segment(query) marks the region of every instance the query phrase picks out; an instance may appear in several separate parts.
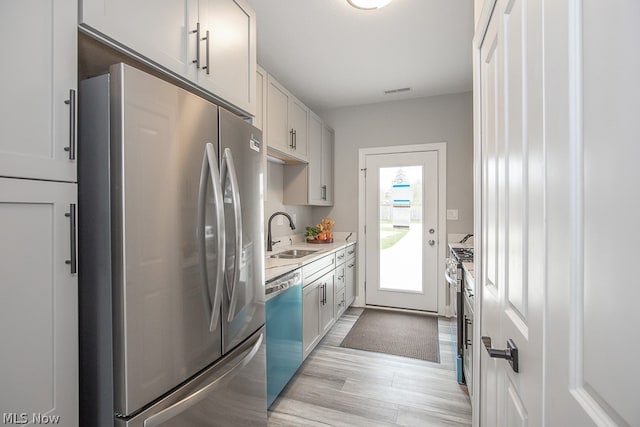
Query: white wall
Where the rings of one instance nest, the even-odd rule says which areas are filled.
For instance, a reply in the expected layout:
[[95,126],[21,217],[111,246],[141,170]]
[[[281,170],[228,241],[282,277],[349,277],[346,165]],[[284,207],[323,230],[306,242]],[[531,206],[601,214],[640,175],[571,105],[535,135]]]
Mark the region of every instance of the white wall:
[[357,231],[358,211],[358,148],[447,142],[447,209],[458,209],[459,220],[447,222],[447,233],[465,233],[473,231],[473,157],[472,92],[467,93],[437,96],[403,101],[374,104],[323,111],[319,114],[335,131],[335,193],[334,206],[330,208],[313,208],[313,223],[318,222],[323,216],[331,216],[336,222],[335,231]]

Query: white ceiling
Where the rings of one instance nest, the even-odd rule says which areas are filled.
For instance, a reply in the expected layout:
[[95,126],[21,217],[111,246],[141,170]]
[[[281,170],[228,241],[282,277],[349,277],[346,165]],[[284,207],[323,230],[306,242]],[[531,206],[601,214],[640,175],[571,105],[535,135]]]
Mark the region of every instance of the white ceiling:
[[[471,45],[473,34],[473,0],[395,0],[388,6],[378,10],[366,11],[353,8],[344,0],[247,0],[257,14],[257,31],[258,63],[313,110],[319,111],[324,109],[468,91],[472,90],[472,66]],[[408,87],[412,91],[386,95],[383,91]]]

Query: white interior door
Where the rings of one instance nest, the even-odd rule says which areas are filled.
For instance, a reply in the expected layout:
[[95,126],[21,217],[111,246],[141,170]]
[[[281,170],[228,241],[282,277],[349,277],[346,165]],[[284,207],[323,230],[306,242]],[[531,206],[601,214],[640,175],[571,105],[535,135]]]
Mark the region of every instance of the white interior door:
[[372,154],[366,156],[366,287],[366,304],[437,312],[438,308],[438,227],[438,151],[423,151],[400,153]]
[[545,68],[547,172],[548,252],[547,341],[545,358],[548,362],[546,402],[548,425],[611,426],[640,426],[640,408],[637,394],[640,314],[637,303],[640,299],[640,289],[635,271],[637,263],[634,246],[640,239],[637,223],[640,216],[639,180],[640,88],[637,81],[640,68],[640,25],[640,2],[631,0],[614,2],[550,1],[545,3],[545,62],[555,65]]
[[[540,9],[534,3],[521,0],[498,1],[480,49],[480,64],[482,109],[481,126],[481,218],[480,277],[482,301],[481,340],[477,341],[481,367],[481,424],[485,426],[542,425],[542,406],[540,382],[542,375],[542,317],[545,257],[544,252],[544,215],[542,199],[544,188],[541,173],[543,166],[541,130],[542,85],[540,71],[531,65],[541,63],[542,55],[540,38],[542,33]],[[518,351],[518,366],[506,360],[490,356],[489,350],[506,350],[510,339]]]
[[[637,76],[640,57],[636,44],[640,37],[640,3],[628,1],[605,4],[575,0],[497,0],[486,30],[476,35],[476,70],[479,82],[479,129],[475,152],[479,155],[479,221],[480,235],[476,268],[481,285],[481,335],[491,338],[491,344],[475,346],[480,359],[479,410],[473,424],[487,426],[541,425],[620,426],[640,425],[640,417],[635,390],[638,376],[634,367],[640,348],[636,329],[640,319],[637,308],[640,290],[633,282],[634,250],[627,250],[629,243],[640,239],[640,232],[635,225],[640,214],[638,191],[640,146],[637,142],[640,131]],[[504,360],[490,357],[486,347],[503,350],[509,338],[518,346],[518,373]]]

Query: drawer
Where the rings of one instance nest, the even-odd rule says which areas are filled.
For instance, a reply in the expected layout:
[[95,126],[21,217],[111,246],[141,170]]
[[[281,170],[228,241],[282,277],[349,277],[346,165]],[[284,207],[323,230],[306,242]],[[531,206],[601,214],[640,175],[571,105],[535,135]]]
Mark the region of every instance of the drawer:
[[304,286],[305,286],[311,283],[316,279],[324,274],[327,268],[334,268],[335,264],[335,254],[331,252],[331,254],[323,257],[302,267],[303,277],[303,282]]
[[341,249],[335,252],[336,259],[336,265],[339,265],[344,263],[346,259],[346,249]]

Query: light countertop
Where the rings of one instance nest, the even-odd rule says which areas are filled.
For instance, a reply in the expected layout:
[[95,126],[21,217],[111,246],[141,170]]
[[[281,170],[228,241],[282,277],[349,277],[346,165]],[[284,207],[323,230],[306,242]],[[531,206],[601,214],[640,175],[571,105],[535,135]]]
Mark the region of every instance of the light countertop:
[[453,248],[474,249],[474,244],[472,243],[466,243],[450,242],[449,244],[448,242],[449,250],[450,250]]
[[[354,232],[346,241],[346,237],[351,233],[347,232],[334,232],[333,243],[312,244],[305,241],[300,238],[294,238],[292,244],[283,244],[287,238],[281,238],[282,242],[276,245],[273,251],[269,251],[265,252],[266,259],[265,262],[265,281],[268,282],[275,278],[301,267],[323,256],[341,249],[356,242],[356,235]],[[300,258],[292,259],[286,259],[270,258],[271,255],[291,249],[296,249],[313,250],[318,252]]]

